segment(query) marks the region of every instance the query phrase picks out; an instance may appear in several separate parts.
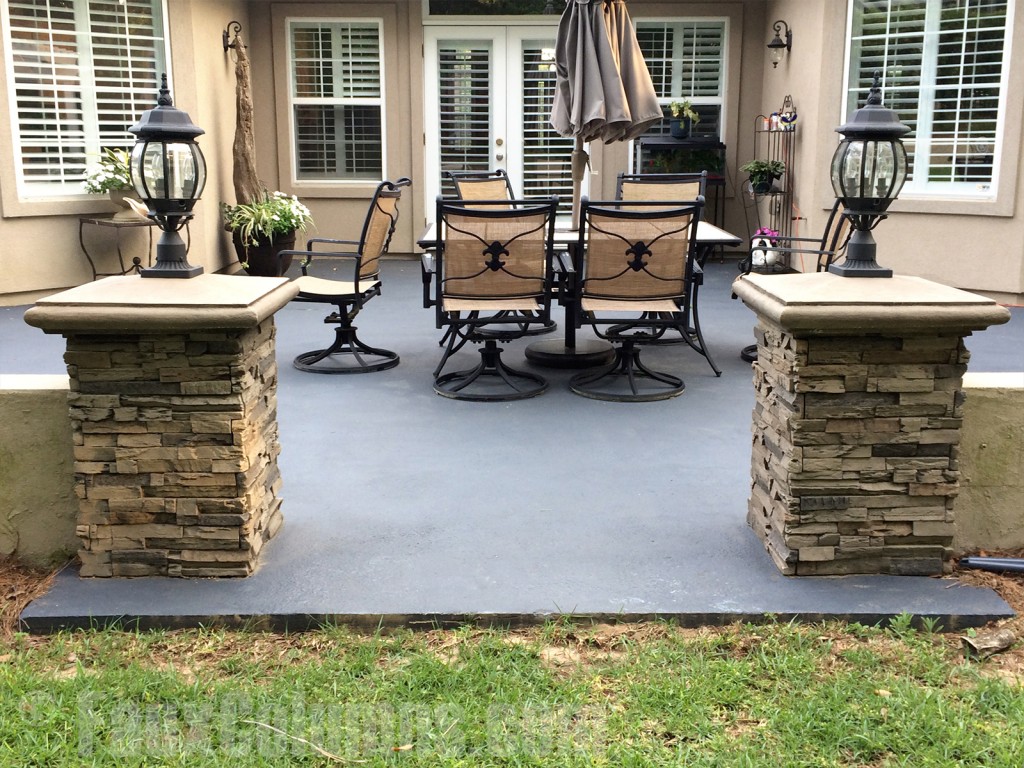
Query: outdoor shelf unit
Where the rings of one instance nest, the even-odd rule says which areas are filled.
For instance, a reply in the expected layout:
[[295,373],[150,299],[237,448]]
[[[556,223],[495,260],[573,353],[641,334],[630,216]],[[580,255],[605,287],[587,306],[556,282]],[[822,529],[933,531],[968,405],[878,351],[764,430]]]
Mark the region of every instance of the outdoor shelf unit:
[[[793,236],[795,176],[795,146],[796,126],[792,125],[786,130],[770,130],[762,127],[770,121],[762,114],[755,118],[754,139],[754,157],[759,160],[777,160],[785,163],[785,174],[774,182],[770,191],[765,193],[754,192],[746,182],[744,187],[751,202],[749,208],[753,210],[753,222],[747,216],[747,222],[751,233],[760,228],[770,228],[785,237]],[[777,265],[775,271],[790,268],[786,254],[787,263]]]
[[707,204],[711,209],[709,220],[717,226],[724,227],[724,204],[726,180],[726,145],[716,138],[693,138],[679,139],[666,135],[656,136],[646,136],[636,139],[634,165],[637,173],[683,173],[707,171]]

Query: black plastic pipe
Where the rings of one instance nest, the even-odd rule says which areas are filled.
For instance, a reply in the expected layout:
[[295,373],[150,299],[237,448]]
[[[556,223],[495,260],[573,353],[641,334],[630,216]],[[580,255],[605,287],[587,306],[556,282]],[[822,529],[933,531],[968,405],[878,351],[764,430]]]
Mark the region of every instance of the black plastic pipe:
[[959,564],[964,567],[990,571],[1024,573],[1024,558],[973,557],[965,557],[960,560]]

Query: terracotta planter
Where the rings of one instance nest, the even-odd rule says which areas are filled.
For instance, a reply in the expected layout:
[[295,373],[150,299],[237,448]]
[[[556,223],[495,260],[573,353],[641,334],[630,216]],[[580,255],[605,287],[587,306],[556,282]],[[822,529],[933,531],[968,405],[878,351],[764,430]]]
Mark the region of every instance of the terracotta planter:
[[247,246],[243,245],[239,236],[236,232],[232,232],[232,240],[238,258],[246,272],[251,275],[275,277],[282,276],[290,267],[292,260],[291,255],[279,260],[278,253],[283,250],[292,250],[295,246],[295,235],[294,231],[290,233],[278,235],[270,239],[259,238],[256,244]]

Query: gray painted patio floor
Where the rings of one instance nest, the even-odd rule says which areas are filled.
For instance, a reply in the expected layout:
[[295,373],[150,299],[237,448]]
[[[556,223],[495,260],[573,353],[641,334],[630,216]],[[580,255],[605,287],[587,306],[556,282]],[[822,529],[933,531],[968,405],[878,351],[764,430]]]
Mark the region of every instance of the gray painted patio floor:
[[[948,628],[978,625],[1013,612],[994,592],[947,579],[891,576],[796,578],[780,575],[745,522],[750,457],[751,373],[737,352],[752,340],[753,313],[728,296],[736,265],[711,263],[700,300],[706,338],[724,374],[717,379],[704,360],[684,345],[660,346],[643,353],[657,367],[680,372],[688,387],[681,397],[658,403],[614,404],[574,397],[566,387],[571,371],[545,369],[551,389],[536,399],[512,403],[459,403],[433,394],[430,373],[440,355],[432,312],[421,308],[418,263],[396,259],[385,264],[385,292],[358,317],[363,340],[399,351],[402,363],[392,371],[334,378],[299,372],[289,364],[295,354],[324,344],[333,331],[322,324],[323,308],[293,303],[278,313],[279,410],[284,527],[265,549],[259,570],[248,579],[80,579],[72,566],[60,573],[48,593],[28,606],[21,617],[30,631],[121,622],[150,628],[218,623],[303,628],[328,620],[368,627],[384,624],[427,626],[472,620],[522,625],[565,614],[605,619],[673,618],[686,625],[778,618],[840,618],[872,623],[903,612],[940,618]],[[62,373],[63,341],[22,324],[23,308],[0,309],[0,333],[5,373]],[[1016,308],[1011,323],[969,337],[973,370],[1024,370],[1024,315]],[[506,361],[519,365],[526,339],[503,346]]]

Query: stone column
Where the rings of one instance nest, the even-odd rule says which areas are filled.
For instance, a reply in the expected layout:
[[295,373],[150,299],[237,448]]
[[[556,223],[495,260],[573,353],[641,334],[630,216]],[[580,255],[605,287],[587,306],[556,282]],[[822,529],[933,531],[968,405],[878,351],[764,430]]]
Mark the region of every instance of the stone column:
[[260,549],[281,525],[278,427],[276,417],[276,368],[273,315],[298,292],[286,279],[203,274],[193,279],[146,279],[135,276],[112,277],[75,288],[40,301],[24,315],[27,323],[67,337],[66,361],[70,378],[69,408],[72,426],[82,576],[246,576],[254,569]]
[[962,339],[973,331],[1009,321],[1010,312],[989,299],[915,277],[845,278],[823,272],[787,275],[746,275],[735,282],[735,292],[757,315],[751,494],[748,505],[748,521],[781,571],[789,575],[869,573],[937,575],[951,568],[954,502],[959,486],[958,450],[963,406],[962,380],[969,356]]

